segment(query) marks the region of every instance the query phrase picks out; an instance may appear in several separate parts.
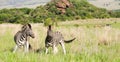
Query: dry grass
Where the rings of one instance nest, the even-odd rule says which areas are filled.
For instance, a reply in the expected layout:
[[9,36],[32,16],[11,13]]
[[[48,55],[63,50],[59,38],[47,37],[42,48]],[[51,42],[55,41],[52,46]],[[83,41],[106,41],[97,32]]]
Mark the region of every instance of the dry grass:
[[[97,22],[95,21],[99,19],[94,19],[96,20],[89,20],[83,21],[85,20],[79,21],[80,20],[76,21],[67,22],[69,21],[64,22],[60,22],[59,25],[60,26],[54,27],[54,31],[60,31],[63,35],[66,41],[67,40],[76,37],[76,40],[73,42],[69,44],[65,44],[67,52],[67,54],[65,57],[62,53],[61,47],[58,48],[60,48],[60,52],[58,53],[58,57],[61,58],[62,62],[78,62],[83,60],[83,62],[94,62],[92,61],[99,62],[113,62],[120,61],[120,47],[119,49],[120,41],[120,25],[119,19],[106,19],[106,21],[102,22],[100,22],[104,20],[99,20],[99,22]],[[23,56],[23,58],[29,58],[26,60],[27,59],[21,60],[23,59],[15,60],[18,62],[23,61],[29,61],[33,60],[33,62],[43,61],[50,62],[48,61],[55,62],[61,62],[60,59],[56,58],[56,56],[52,56],[54,55],[50,53],[50,56],[48,53],[48,56],[44,54],[44,43],[46,35],[47,27],[43,26],[43,24],[32,24],[33,32],[35,33],[35,37],[34,39],[30,39],[30,42],[34,50],[36,50],[40,48],[42,48],[42,50],[39,54],[35,53],[34,54],[32,53],[29,54],[29,57]],[[13,58],[18,57],[19,59],[19,54],[16,54],[15,57],[13,55],[9,50],[14,47],[15,44],[13,38],[14,34],[19,30],[20,30],[21,26],[20,24],[0,24],[0,44],[0,50],[1,54],[0,55],[0,62],[2,59],[4,60],[1,62],[5,62],[9,60],[12,61]],[[10,54],[8,55],[12,56],[10,60],[9,57],[4,56],[5,54]],[[105,24],[112,24],[109,26],[105,26]],[[95,26],[98,25],[102,25],[104,26],[97,27]],[[30,59],[34,57],[36,59]],[[40,58],[41,58],[41,60],[37,60]],[[5,57],[7,59],[3,59]],[[97,44],[99,43],[100,45]],[[108,45],[103,45],[106,44]],[[67,58],[66,60],[64,59]],[[117,23],[114,23],[115,22]],[[6,53],[7,52],[9,53]],[[46,58],[48,59],[45,59]],[[70,59],[71,58],[73,59]],[[53,60],[54,59],[56,60]]]

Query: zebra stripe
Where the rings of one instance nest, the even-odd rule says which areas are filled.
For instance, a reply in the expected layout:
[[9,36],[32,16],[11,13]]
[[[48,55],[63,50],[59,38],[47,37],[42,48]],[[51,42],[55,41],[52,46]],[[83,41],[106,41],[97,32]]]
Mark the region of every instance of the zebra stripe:
[[21,35],[18,41],[17,42],[18,45],[20,46],[24,45],[26,41],[24,40],[26,39],[25,35]]
[[31,49],[31,46],[27,40],[28,40],[27,37],[29,36],[33,38],[35,37],[33,31],[32,33],[32,28],[30,24],[27,24],[23,25],[23,26],[20,31],[17,32],[14,36],[14,40],[16,44],[15,48],[14,49],[13,53],[20,47],[22,46],[26,48],[24,48],[26,53],[27,51],[28,53],[29,46]]

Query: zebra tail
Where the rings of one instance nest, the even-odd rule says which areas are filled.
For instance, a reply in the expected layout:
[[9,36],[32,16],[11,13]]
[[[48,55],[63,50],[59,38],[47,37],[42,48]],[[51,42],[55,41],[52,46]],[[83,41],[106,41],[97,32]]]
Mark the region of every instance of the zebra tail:
[[65,43],[70,43],[77,38],[74,38],[70,40],[64,40]]

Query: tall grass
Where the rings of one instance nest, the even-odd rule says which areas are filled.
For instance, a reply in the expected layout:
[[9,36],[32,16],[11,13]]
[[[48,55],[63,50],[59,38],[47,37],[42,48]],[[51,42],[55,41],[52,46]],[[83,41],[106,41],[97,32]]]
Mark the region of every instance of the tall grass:
[[[60,31],[63,35],[65,39],[66,40],[71,39],[75,37],[76,37],[76,40],[69,44],[65,44],[67,52],[67,53],[68,54],[64,55],[61,47],[59,45],[59,51],[57,55],[52,54],[52,49],[50,48],[49,54],[45,54],[44,42],[45,40],[46,35],[47,27],[43,26],[43,24],[32,24],[32,27],[36,37],[34,38],[36,39],[30,39],[30,42],[32,46],[34,51],[31,51],[29,53],[25,54],[23,53],[22,49],[18,50],[14,55],[11,51],[15,45],[13,38],[15,33],[19,30],[20,30],[21,26],[20,24],[0,24],[0,62],[120,62],[120,25],[119,19],[107,19],[107,21],[106,22],[104,18],[103,20],[99,20],[97,23],[96,20],[83,20],[79,21],[64,22],[60,22],[59,25],[60,26],[54,27],[54,31]],[[109,26],[105,26],[105,24],[112,24]],[[39,50],[39,52],[35,52],[38,48]],[[108,44],[104,44],[105,41]],[[102,21],[104,22],[101,22]]]

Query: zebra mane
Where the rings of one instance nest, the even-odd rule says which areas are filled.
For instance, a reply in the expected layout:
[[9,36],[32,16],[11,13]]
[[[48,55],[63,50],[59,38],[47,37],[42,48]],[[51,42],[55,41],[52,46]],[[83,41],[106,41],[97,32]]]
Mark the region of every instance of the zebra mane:
[[27,29],[32,29],[30,24],[26,24],[22,26],[21,30],[23,31]]

